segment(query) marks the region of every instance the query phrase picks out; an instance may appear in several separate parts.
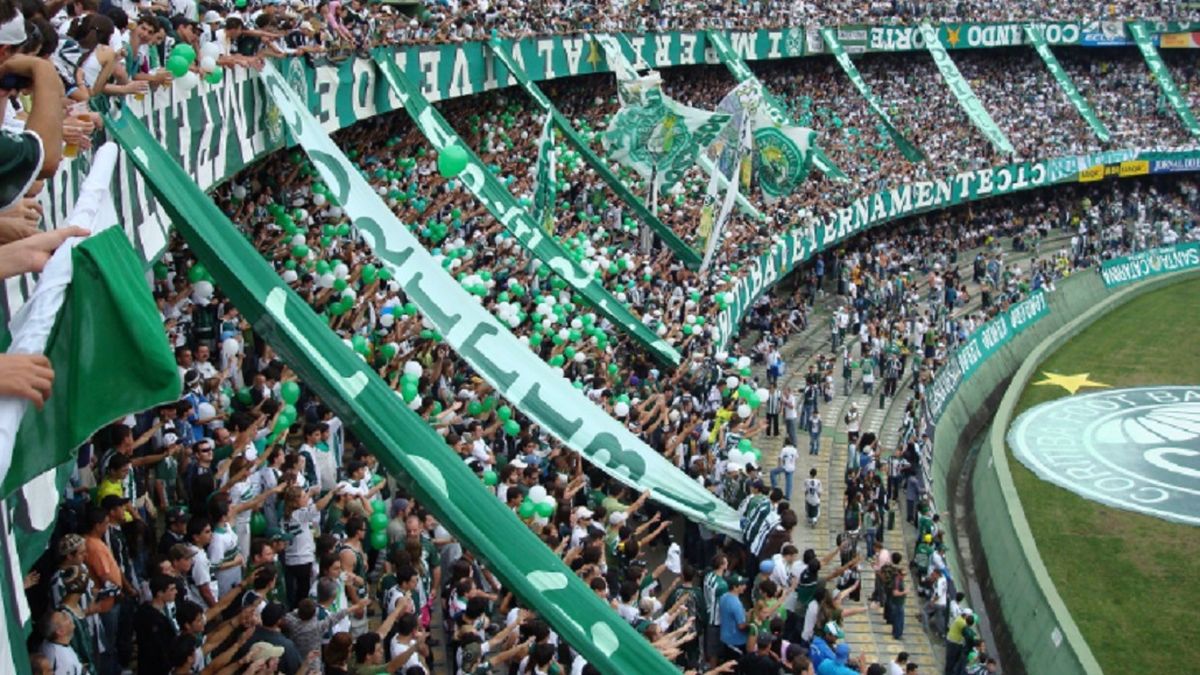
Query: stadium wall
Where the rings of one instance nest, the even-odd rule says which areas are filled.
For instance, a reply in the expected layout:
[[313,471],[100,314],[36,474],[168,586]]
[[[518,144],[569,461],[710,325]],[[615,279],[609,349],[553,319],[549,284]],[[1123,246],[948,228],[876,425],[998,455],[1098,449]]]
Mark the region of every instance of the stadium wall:
[[[968,478],[966,509],[955,521],[965,524],[973,555],[974,578],[980,581],[991,624],[1008,672],[1096,675],[1102,672],[1045,569],[1013,483],[1003,440],[1020,393],[1045,355],[1108,312],[1142,294],[1200,272],[1194,269],[1153,277],[1119,288],[1107,288],[1099,271],[1083,271],[1061,281],[1056,291],[1046,295],[1049,311],[998,347],[963,380],[945,403],[933,434],[932,493],[936,504],[950,505],[959,477]],[[969,477],[961,474],[975,436],[990,425]],[[950,562],[955,579],[963,579],[961,561],[952,556]],[[952,524],[949,541],[957,541]]]

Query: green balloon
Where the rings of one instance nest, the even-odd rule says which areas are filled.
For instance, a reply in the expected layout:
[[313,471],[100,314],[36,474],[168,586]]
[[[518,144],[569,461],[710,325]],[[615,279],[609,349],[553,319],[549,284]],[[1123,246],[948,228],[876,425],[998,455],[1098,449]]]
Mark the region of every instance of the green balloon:
[[442,149],[438,154],[437,162],[439,172],[441,176],[448,179],[458,176],[466,167],[469,161],[469,157],[465,148],[457,144],[453,144]]
[[207,279],[209,274],[206,268],[203,264],[198,262],[189,268],[187,276],[190,282],[195,283]]
[[249,387],[244,387],[239,389],[236,397],[238,401],[245,405],[250,405],[252,401],[252,395]]
[[478,416],[482,411],[482,405],[477,401],[471,401],[467,407],[467,411],[469,415],[474,416]]
[[300,394],[300,387],[295,381],[287,381],[282,384],[280,390],[280,395],[283,401],[288,404],[293,406],[298,401]]
[[495,486],[498,482],[498,473],[492,470],[488,470],[483,472],[483,481],[486,486]]
[[500,407],[497,411],[498,417],[503,421],[508,421],[512,416],[512,410],[509,406],[505,405]]
[[[387,506],[386,501],[377,498],[371,501],[372,509],[372,513],[380,513],[386,516]],[[376,476],[377,479],[382,477]]]
[[372,532],[385,531],[388,524],[388,519],[386,513],[382,512],[373,512],[369,520]]
[[750,452],[753,448],[752,443],[748,438],[743,438],[739,440],[738,445],[737,444],[738,449],[744,452]]
[[510,436],[517,436],[520,432],[520,424],[515,420],[511,419],[503,423],[503,428],[505,433]]
[[292,255],[297,258],[303,258],[307,257],[310,251],[308,246],[304,244],[300,244],[292,247]]
[[167,59],[166,68],[174,78],[180,78],[187,74],[190,64],[186,59],[178,55],[173,55]]
[[213,84],[217,84],[221,82],[223,78],[223,69],[219,67],[208,73],[205,78],[206,82]]
[[536,505],[527,498],[520,506],[518,509],[518,515],[523,519],[527,519],[532,518],[536,511]]
[[[369,540],[371,546],[374,550],[381,551],[386,550],[389,542],[386,529],[382,530],[371,532]],[[238,0],[243,3],[247,0]]]
[[362,280],[365,284],[370,284],[376,280],[378,274],[378,270],[373,264],[368,264],[363,267],[361,276]]
[[556,509],[555,505],[549,501],[536,503],[535,510],[537,515],[546,518],[552,517]]

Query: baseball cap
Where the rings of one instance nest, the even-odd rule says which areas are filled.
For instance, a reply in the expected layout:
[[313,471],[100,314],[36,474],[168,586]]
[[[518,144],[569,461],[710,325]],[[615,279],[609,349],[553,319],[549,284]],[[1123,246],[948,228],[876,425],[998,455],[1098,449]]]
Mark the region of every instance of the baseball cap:
[[178,31],[181,27],[186,26],[197,27],[199,23],[183,15],[175,15],[170,18],[170,21],[173,31]]
[[628,515],[624,512],[614,512],[609,515],[608,522],[612,525],[618,525],[622,524],[627,521]]
[[177,434],[170,432],[163,434],[163,447],[169,447],[175,445],[179,443],[179,437]]
[[24,16],[19,11],[11,20],[0,25],[0,45],[6,45],[11,46],[23,44],[27,38]]
[[131,499],[116,495],[106,495],[101,501],[100,505],[102,509],[107,510],[123,506],[129,503]]
[[206,24],[213,23],[221,22],[223,20],[219,13],[213,10],[208,10],[203,16],[202,22]]
[[735,573],[730,575],[727,579],[728,584],[731,588],[738,585],[744,585],[749,582],[746,577],[740,575],[740,574]]
[[255,642],[249,650],[248,657],[251,663],[260,663],[268,660],[272,658],[280,658],[284,653],[284,648],[267,642]]
[[174,523],[185,522],[189,519],[189,515],[187,509],[181,506],[176,506],[170,508],[167,512],[167,519],[168,523]]
[[518,469],[522,469],[527,468],[528,465],[518,457],[518,458],[512,460],[509,465],[514,467]]
[[271,527],[264,530],[264,537],[270,541],[282,541],[289,542],[294,539],[294,535],[278,528]]
[[839,664],[845,664],[849,658],[851,650],[849,645],[843,642],[837,646],[835,653],[835,658]]
[[585,506],[580,506],[576,508],[575,513],[576,518],[583,519],[590,519],[594,515],[593,511],[592,511]]

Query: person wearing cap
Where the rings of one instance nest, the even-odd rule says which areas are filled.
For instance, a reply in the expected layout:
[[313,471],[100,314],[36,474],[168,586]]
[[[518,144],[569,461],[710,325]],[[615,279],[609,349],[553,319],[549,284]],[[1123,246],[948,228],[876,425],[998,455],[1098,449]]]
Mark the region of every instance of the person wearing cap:
[[721,660],[734,659],[740,658],[744,652],[748,636],[748,626],[745,610],[740,596],[746,589],[748,582],[746,578],[735,572],[728,577],[728,591],[722,595],[718,603],[718,612],[720,616],[720,637],[723,648]]
[[[270,658],[279,659],[277,670],[267,672],[279,672],[288,675],[295,675],[302,665],[302,657],[293,641],[281,633],[281,627],[286,611],[283,605],[276,603],[268,603],[261,613],[261,624],[256,628],[238,656],[242,661],[242,665],[250,665],[246,658],[254,654],[257,647],[259,656],[270,654]],[[272,648],[259,647],[262,642]]]
[[573,526],[569,544],[569,548],[578,548],[586,539],[588,535],[588,531],[592,524],[593,512],[585,506],[580,506],[576,508],[572,518]]
[[833,658],[825,659],[816,670],[816,675],[863,675],[867,669],[867,663],[862,656],[854,660],[850,659],[851,647],[842,641],[835,649]]

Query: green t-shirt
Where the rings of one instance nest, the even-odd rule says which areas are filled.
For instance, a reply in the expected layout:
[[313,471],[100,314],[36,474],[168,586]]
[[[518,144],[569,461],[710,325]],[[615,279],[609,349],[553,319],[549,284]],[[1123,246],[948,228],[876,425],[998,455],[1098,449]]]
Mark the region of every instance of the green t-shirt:
[[44,152],[41,139],[32,130],[18,133],[6,130],[0,130],[0,205],[0,209],[6,208],[24,196],[41,171],[44,158]]

